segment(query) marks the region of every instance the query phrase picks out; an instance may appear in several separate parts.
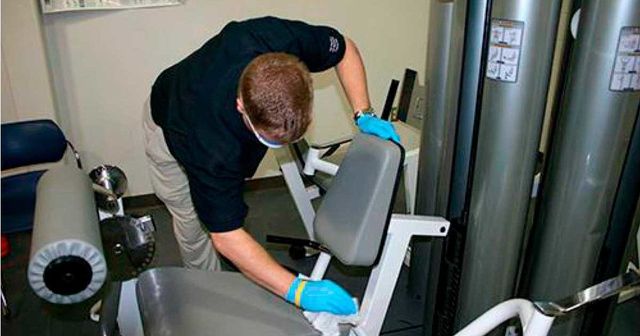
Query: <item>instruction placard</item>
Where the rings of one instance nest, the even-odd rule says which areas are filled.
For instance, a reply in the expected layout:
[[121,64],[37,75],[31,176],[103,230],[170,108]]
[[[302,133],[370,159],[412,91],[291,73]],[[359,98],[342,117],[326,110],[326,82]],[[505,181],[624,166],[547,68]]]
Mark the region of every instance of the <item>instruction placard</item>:
[[524,29],[524,22],[501,19],[492,19],[491,24],[489,52],[487,58],[487,69],[486,76],[490,79],[503,82],[514,83],[518,80],[519,65]]
[[615,61],[613,67],[610,84],[610,90],[618,92],[625,91],[640,91],[640,27],[622,27],[618,41]]

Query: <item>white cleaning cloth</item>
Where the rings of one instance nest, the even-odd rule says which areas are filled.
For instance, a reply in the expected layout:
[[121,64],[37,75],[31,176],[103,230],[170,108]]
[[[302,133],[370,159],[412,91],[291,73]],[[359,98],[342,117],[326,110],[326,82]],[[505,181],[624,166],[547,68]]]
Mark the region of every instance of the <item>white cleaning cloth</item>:
[[[318,330],[324,336],[340,336],[340,331],[339,324],[350,324],[354,327],[358,321],[358,314],[346,315],[337,315],[326,312],[312,312],[304,311],[303,314],[316,330]],[[353,298],[357,312],[359,309],[357,298]]]

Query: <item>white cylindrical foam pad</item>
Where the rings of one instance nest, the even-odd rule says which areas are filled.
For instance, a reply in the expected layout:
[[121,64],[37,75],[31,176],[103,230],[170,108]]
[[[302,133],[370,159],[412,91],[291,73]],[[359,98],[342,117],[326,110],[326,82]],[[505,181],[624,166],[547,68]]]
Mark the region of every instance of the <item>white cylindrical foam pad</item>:
[[[81,302],[93,296],[102,286],[105,280],[107,271],[105,260],[101,252],[94,246],[78,240],[69,239],[56,242],[46,245],[33,255],[30,262],[28,273],[28,279],[31,286],[38,296],[52,303],[67,304]],[[52,281],[59,283],[58,287],[62,286],[68,289],[52,288]],[[55,268],[51,268],[55,263],[64,269],[56,273]],[[58,278],[45,282],[45,274]],[[91,276],[84,281],[78,279],[83,277],[80,272]],[[79,284],[75,288],[71,288],[74,281]],[[70,272],[63,273],[66,268],[70,268]],[[68,265],[65,269],[64,265],[65,259]],[[85,265],[86,271],[79,265]],[[53,275],[47,274],[54,271]],[[82,288],[76,288],[80,284]],[[81,260],[87,263],[82,264]],[[77,257],[78,259],[68,257]]]
[[47,171],[38,182],[31,249],[31,258],[28,270],[29,284],[38,296],[52,303],[61,304],[68,304],[80,302],[93,296],[105,282],[107,270],[106,262],[103,254],[99,226],[99,222],[90,179],[80,170],[71,166],[61,166]]

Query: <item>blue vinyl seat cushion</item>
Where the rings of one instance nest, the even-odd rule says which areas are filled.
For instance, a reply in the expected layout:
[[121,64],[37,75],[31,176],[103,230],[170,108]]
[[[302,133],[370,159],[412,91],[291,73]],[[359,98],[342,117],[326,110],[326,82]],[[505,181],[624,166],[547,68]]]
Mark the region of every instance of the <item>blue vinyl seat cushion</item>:
[[1,143],[2,151],[1,160],[2,170],[42,163],[55,162],[61,160],[66,150],[67,142],[63,133],[57,125],[51,120],[32,120],[28,121],[1,124]]
[[[44,119],[5,123],[1,124],[1,166],[2,170],[24,167],[36,164],[50,163],[60,161],[66,152],[67,141],[62,131],[52,120]],[[32,228],[35,203],[35,187],[40,177],[45,171],[37,171],[2,178],[2,190],[1,194],[2,204],[2,233],[9,233],[29,230]]]

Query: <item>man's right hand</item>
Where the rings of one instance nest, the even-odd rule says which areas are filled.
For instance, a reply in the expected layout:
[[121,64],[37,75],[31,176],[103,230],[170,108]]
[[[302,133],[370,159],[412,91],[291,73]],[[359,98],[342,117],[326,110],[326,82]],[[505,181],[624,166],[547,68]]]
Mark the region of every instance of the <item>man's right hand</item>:
[[328,280],[314,281],[295,278],[290,287],[285,298],[286,300],[307,311],[316,312],[327,312],[339,315],[350,315],[356,313],[356,306],[351,296],[341,287],[332,281]]

